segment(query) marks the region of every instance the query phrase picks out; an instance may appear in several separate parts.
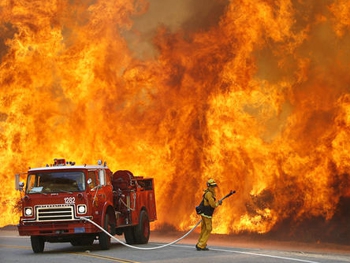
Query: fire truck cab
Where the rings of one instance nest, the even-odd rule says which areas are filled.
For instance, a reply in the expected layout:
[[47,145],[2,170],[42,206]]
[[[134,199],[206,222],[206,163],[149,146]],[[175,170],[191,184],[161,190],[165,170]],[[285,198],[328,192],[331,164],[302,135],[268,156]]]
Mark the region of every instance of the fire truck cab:
[[70,242],[73,246],[92,245],[94,240],[98,240],[101,249],[110,249],[110,236],[85,219],[91,220],[113,235],[124,235],[127,244],[143,244],[148,243],[150,232],[150,222],[157,220],[153,178],[146,178],[139,176],[134,176],[129,170],[120,170],[113,173],[106,164],[99,161],[97,165],[77,165],[73,162],[67,162],[63,159],[55,159],[53,164],[38,168],[32,168],[28,170],[26,184],[19,182],[20,175],[16,175],[16,189],[23,192],[22,203],[22,213],[18,226],[19,236],[30,236],[32,249],[36,254],[44,251],[45,242]]

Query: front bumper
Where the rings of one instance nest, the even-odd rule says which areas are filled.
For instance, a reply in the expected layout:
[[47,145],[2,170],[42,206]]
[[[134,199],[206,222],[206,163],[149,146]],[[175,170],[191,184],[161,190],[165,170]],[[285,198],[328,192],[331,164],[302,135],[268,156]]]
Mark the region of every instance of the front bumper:
[[85,234],[90,234],[102,232],[97,227],[90,223],[83,220],[73,220],[75,221],[51,222],[30,222],[22,221],[18,226],[19,236],[57,236]]

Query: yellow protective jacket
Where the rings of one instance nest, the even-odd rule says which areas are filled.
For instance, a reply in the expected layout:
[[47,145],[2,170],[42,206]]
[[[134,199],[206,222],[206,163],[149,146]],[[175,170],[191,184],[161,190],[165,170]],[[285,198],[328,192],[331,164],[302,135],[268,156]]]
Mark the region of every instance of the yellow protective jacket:
[[215,208],[219,205],[217,201],[216,203],[216,198],[215,193],[209,186],[208,188],[203,195],[204,201],[204,206],[207,207],[204,212],[200,215],[210,218],[211,218],[213,214]]

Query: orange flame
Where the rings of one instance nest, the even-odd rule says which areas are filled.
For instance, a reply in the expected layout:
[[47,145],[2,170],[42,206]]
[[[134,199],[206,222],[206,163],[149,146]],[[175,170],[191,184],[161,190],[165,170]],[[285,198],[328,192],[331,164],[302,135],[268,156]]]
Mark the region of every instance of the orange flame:
[[328,221],[334,219],[341,200],[350,198],[349,170],[350,100],[349,88],[350,0],[318,1],[266,0],[166,1],[112,1],[108,0],[84,1],[1,1],[0,6],[0,81],[1,85],[0,132],[1,176],[4,180],[0,198],[2,204],[0,226],[17,223],[19,215],[12,212],[19,196],[14,190],[14,173],[26,171],[28,165],[34,167],[49,163],[54,157],[61,157],[81,163],[88,163],[101,158],[108,161],[111,170],[128,169],[136,174],[154,176],[157,188],[158,227],[169,224],[180,230],[186,229],[198,220],[193,207],[199,203],[207,179],[213,176],[219,183],[218,197],[234,188],[238,193],[226,201],[215,214],[214,233],[237,233],[242,231],[267,233],[286,220],[297,223],[315,217],[321,217]]

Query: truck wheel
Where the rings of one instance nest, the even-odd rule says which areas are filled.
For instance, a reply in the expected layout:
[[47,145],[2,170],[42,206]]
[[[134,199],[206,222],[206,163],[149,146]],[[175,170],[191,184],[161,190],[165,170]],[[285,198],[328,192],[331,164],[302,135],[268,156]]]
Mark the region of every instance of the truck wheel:
[[124,230],[124,236],[126,243],[131,245],[136,243],[134,235],[134,227],[126,227]]
[[150,234],[150,225],[149,218],[147,212],[148,211],[142,210],[140,214],[139,224],[135,227],[134,232],[136,243],[140,244],[144,244],[148,243],[149,238]]
[[[106,232],[102,232],[100,233],[99,234],[99,243],[102,250],[108,250],[110,248],[111,240],[110,241],[110,236],[105,233]],[[109,218],[108,214],[106,214],[104,222],[104,224],[103,228],[109,233],[111,233],[111,228],[109,222]]]
[[42,253],[44,249],[45,242],[43,238],[44,237],[36,236],[32,236],[30,237],[32,249],[34,253]]

